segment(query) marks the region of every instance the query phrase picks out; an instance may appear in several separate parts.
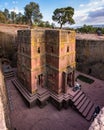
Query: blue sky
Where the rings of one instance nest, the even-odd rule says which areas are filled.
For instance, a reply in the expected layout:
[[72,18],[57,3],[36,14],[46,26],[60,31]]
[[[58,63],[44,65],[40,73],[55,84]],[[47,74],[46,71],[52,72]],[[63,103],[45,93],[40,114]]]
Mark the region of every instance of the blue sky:
[[86,24],[104,24],[104,0],[0,0],[0,10],[4,10],[6,8],[10,10],[10,11],[15,10],[15,12],[22,12],[23,14],[25,5],[29,3],[30,1],[38,3],[40,7],[40,11],[43,15],[43,19],[44,21],[48,21],[53,22],[51,18],[52,18],[53,11],[57,8],[65,7],[70,6],[74,8],[75,10],[75,12],[74,17],[73,17],[76,23],[74,26],[76,26]]

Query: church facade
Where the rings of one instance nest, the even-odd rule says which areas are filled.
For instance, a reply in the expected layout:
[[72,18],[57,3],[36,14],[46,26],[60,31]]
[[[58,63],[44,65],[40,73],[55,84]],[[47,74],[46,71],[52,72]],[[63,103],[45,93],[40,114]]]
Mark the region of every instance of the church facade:
[[30,30],[19,30],[18,33],[18,58],[17,65],[18,73],[18,77],[25,88],[32,94],[36,94],[39,89],[44,88],[45,88],[54,93],[58,94],[63,93],[67,93],[67,87],[73,87],[75,82],[75,64],[76,66],[75,59],[75,32],[73,31],[68,30],[42,29],[32,29]]

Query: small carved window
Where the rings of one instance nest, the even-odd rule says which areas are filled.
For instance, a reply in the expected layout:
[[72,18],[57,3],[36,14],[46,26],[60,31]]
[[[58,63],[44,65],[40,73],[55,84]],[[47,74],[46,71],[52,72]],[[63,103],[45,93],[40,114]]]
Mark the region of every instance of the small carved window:
[[40,53],[40,47],[38,47],[38,53]]
[[80,59],[76,58],[76,62],[79,62],[79,60]]
[[68,35],[69,34],[72,32],[68,31]]
[[69,52],[69,45],[67,48],[67,52]]
[[51,49],[52,54],[54,51],[52,46]]
[[23,47],[23,51],[24,53],[24,49]]

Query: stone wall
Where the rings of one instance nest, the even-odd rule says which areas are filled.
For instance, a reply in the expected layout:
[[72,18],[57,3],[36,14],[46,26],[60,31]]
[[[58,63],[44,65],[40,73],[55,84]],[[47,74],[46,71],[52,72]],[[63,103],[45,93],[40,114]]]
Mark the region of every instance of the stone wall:
[[10,116],[9,115],[10,113],[8,100],[7,95],[5,84],[4,77],[2,72],[2,68],[1,61],[0,59],[0,130],[11,130]]
[[89,129],[90,130],[104,130],[104,108],[102,108],[102,109],[95,119],[94,120]]
[[78,70],[82,72],[96,77],[97,78],[104,80],[104,41],[102,40],[91,40],[77,39],[76,42],[76,54],[77,70]]
[[16,66],[16,46],[17,48],[16,44],[17,46],[16,41],[16,34],[9,34],[4,32],[0,32],[0,57],[4,57],[8,58],[11,62],[12,67],[13,66]]

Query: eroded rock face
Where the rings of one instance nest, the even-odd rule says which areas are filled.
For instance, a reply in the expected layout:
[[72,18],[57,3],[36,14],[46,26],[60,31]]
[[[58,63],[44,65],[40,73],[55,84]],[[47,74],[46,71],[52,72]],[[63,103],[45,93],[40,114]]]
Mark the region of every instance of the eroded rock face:
[[102,109],[98,115],[94,120],[89,129],[90,130],[104,130],[104,108],[102,108]]
[[101,37],[99,37],[97,38],[95,38],[97,40],[91,39],[77,39],[76,42],[76,66],[77,64],[76,68],[77,70],[90,75],[102,80],[104,80],[104,38],[100,40],[101,39],[97,39]]
[[4,114],[4,110],[1,98],[1,93],[0,95],[0,130],[7,130],[5,122]]
[[9,130],[10,129],[11,130],[11,124],[9,114],[10,116],[9,104],[7,96],[7,93],[5,85],[4,77],[2,72],[2,68],[1,59],[0,60],[0,130]]

